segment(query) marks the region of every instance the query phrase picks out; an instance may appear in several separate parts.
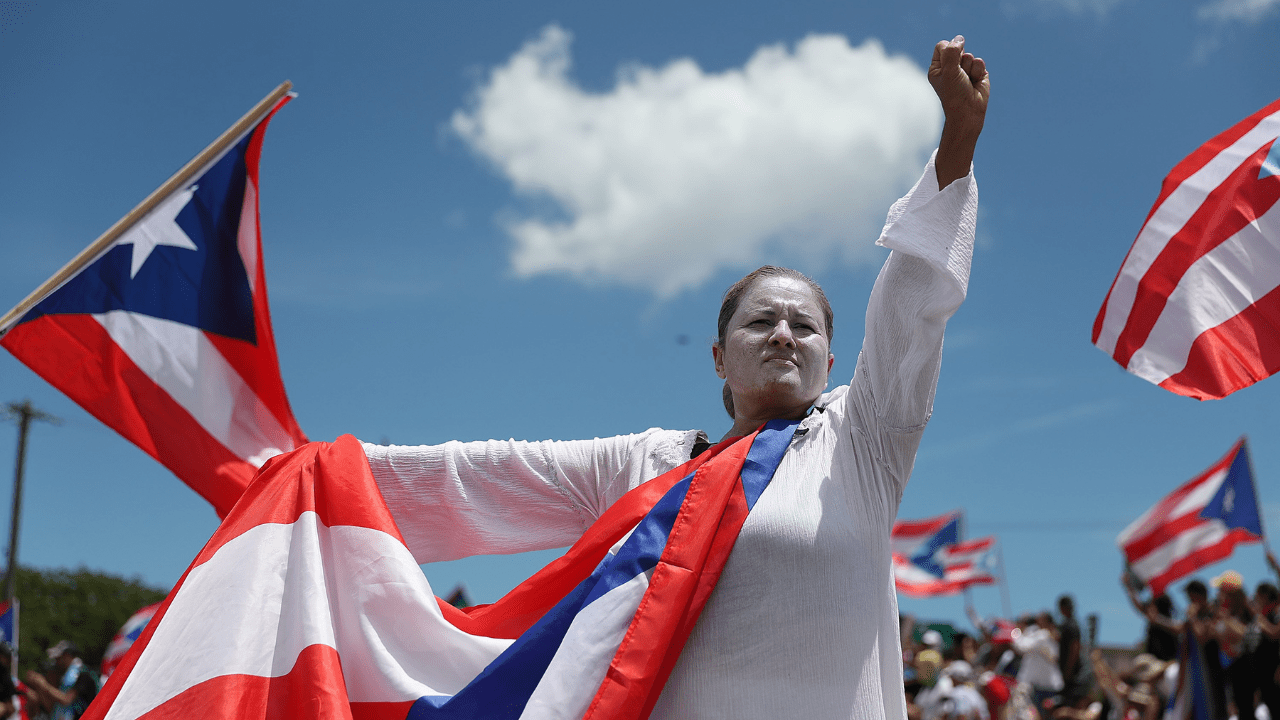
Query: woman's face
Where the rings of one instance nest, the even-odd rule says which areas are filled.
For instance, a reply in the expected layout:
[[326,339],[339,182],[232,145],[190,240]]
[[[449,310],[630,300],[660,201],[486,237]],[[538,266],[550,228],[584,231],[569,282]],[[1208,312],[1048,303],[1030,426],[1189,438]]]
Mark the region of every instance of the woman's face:
[[723,347],[712,346],[717,375],[727,381],[732,392],[736,416],[763,420],[801,417],[825,390],[832,361],[822,308],[809,286],[802,281],[786,277],[765,277],[756,281],[744,296],[728,324]]

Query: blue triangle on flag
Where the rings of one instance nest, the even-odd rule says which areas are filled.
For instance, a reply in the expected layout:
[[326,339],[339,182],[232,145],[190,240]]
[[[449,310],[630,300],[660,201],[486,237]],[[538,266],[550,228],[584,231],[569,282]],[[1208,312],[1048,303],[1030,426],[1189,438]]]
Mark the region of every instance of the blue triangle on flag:
[[1217,492],[1200,513],[1200,517],[1207,519],[1221,519],[1229,529],[1241,528],[1259,537],[1263,534],[1256,495],[1246,445],[1242,440],[1228,469],[1227,474]]
[[1272,141],[1272,145],[1267,155],[1262,164],[1258,178],[1259,180],[1276,175],[1280,175],[1280,143],[1278,138]]
[[[256,329],[252,291],[247,271],[239,252],[238,237],[247,177],[244,155],[253,134],[249,134],[187,187],[191,197],[172,219],[181,246],[159,242],[142,253],[129,243],[117,244],[39,302],[19,322],[28,322],[48,314],[104,314],[118,309],[192,326],[206,331],[256,344]],[[140,256],[141,265],[135,265],[135,254]]]
[[917,551],[910,559],[913,564],[940,579],[944,576],[945,570],[935,557],[936,553],[945,546],[959,542],[959,514],[956,514],[950,521],[931,537],[920,545]]

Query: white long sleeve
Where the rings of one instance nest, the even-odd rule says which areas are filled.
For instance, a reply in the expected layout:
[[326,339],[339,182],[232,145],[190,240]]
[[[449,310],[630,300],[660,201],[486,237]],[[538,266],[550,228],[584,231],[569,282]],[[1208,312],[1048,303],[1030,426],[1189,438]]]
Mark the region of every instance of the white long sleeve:
[[652,429],[639,434],[592,440],[527,442],[517,441],[450,442],[434,446],[381,446],[365,443],[364,448],[379,489],[417,562],[424,563],[485,554],[506,554],[571,545],[609,505],[629,489],[687,461],[698,433]]

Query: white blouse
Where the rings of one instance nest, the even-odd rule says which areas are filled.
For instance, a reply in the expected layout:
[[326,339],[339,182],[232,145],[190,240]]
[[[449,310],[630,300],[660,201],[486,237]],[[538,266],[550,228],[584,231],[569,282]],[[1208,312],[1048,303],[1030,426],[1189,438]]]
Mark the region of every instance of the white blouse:
[[[851,382],[823,395],[798,430],[773,479],[746,520],[726,566],[653,712],[652,718],[905,718],[896,597],[890,563],[890,532],[932,404],[940,365],[944,326],[965,296],[976,224],[977,188],[972,174],[938,191],[932,159],[912,191],[893,205],[878,243],[892,250],[875,283],[867,310],[865,339]],[[437,446],[364,446],[376,481],[415,559],[420,563],[568,546],[624,492],[688,460],[699,433],[651,429],[639,434],[580,441],[523,441],[451,442]]]

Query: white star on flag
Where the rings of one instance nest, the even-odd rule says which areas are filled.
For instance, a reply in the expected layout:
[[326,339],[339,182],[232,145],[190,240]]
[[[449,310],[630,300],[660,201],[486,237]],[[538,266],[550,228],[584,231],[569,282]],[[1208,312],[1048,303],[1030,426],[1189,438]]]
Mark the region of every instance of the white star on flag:
[[133,248],[130,279],[134,278],[153,250],[158,246],[164,245],[193,250],[199,249],[176,222],[176,217],[192,198],[197,186],[193,186],[166,199],[140,221],[121,236],[112,246],[132,244]]

